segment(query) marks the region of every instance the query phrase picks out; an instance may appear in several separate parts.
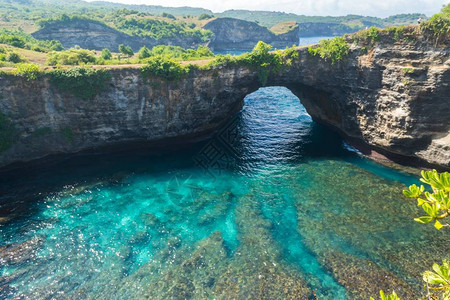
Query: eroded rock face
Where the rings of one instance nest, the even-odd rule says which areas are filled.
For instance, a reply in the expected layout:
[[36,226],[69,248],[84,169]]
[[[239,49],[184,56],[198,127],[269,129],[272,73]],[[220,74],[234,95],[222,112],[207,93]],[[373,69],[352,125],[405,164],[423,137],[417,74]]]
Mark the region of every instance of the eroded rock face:
[[241,108],[244,96],[257,88],[257,83],[254,79],[255,74],[244,68],[230,68],[226,69],[192,73],[186,79],[174,82],[167,82],[155,79],[148,81],[142,77],[138,69],[112,69],[110,86],[93,99],[83,100],[55,88],[48,79],[29,81],[15,77],[4,77],[0,82],[0,92],[4,98],[0,103],[0,111],[7,115],[19,136],[16,142],[8,149],[0,154],[0,166],[15,161],[24,161],[54,153],[67,153],[117,143],[137,141],[155,141],[170,138],[184,138],[210,132]]
[[262,41],[280,49],[294,45],[299,43],[299,38],[298,25],[292,31],[277,35],[275,34],[265,27],[261,26],[256,23],[232,18],[218,18],[207,23],[204,28],[213,32],[214,35],[208,46],[215,50],[252,50],[258,41]]
[[[10,148],[0,153],[0,167],[16,161],[26,161],[54,153],[68,153],[90,148],[119,143],[141,141],[155,141],[170,138],[184,138],[207,133],[217,128],[242,107],[244,97],[261,86],[258,76],[258,70],[240,66],[231,66],[191,72],[186,78],[173,82],[167,82],[157,79],[144,80],[138,69],[114,69],[110,71],[112,78],[108,88],[90,100],[79,99],[66,92],[58,90],[46,78],[29,81],[20,77],[6,76],[0,80],[0,111],[7,116],[16,129],[17,137]],[[296,94],[314,120],[330,126],[349,138],[359,141],[378,150],[408,158],[415,158],[450,169],[450,103],[450,63],[448,47],[435,47],[432,43],[422,42],[414,45],[390,42],[381,42],[367,50],[353,45],[348,58],[334,65],[318,57],[311,56],[305,48],[299,49],[299,58],[281,72],[269,76],[268,85],[286,86]]]
[[77,45],[85,49],[100,50],[107,47],[113,51],[117,51],[119,45],[122,44],[128,45],[136,52],[144,45],[150,48],[154,46],[162,44],[178,46],[185,48],[195,48],[206,43],[199,38],[175,36],[170,38],[166,38],[158,40],[147,37],[132,36],[116,30],[103,24],[94,21],[80,20],[73,20],[63,24],[53,24],[34,33],[33,36],[38,39],[55,40],[59,40],[66,49],[73,47]]
[[297,68],[301,68],[297,79],[290,88],[300,97],[302,103],[315,120],[332,126],[348,137],[358,140],[391,154],[418,158],[429,163],[450,168],[450,120],[448,116],[450,109],[450,63],[448,47],[436,48],[432,45],[425,43],[418,46],[392,43],[380,43],[363,55],[360,47],[353,47],[347,60],[334,66],[324,65],[319,59],[315,62],[303,54]]

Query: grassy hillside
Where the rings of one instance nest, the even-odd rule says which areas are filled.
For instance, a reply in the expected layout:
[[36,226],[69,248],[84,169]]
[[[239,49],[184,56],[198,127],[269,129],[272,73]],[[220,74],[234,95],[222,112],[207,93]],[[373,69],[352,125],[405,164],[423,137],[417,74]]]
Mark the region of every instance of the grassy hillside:
[[166,38],[173,38],[177,37],[186,38],[194,38],[197,40],[205,42],[209,40],[212,34],[208,31],[204,30],[199,26],[191,22],[182,21],[170,19],[169,17],[156,17],[146,13],[141,13],[135,10],[121,9],[105,15],[103,18],[98,18],[81,15],[77,15],[69,16],[65,14],[55,18],[47,18],[36,21],[40,29],[44,29],[51,26],[67,26],[75,21],[86,21],[99,23],[115,29],[131,36],[148,37],[158,40]]
[[[63,14],[72,15],[81,15],[87,18],[103,21],[114,27],[120,27],[127,26],[126,31],[135,33],[147,25],[150,29],[152,25],[132,24],[120,24],[115,18],[118,13],[120,18],[124,18],[151,19],[182,25],[182,27],[199,28],[209,21],[199,16],[206,15],[218,17],[231,17],[251,21],[255,21],[261,25],[270,28],[280,23],[288,22],[309,23],[333,23],[342,25],[356,30],[370,26],[385,27],[389,26],[413,24],[419,17],[426,18],[420,14],[407,14],[397,15],[386,18],[367,17],[355,15],[350,15],[339,17],[306,16],[289,13],[261,11],[235,10],[229,10],[222,13],[213,14],[210,10],[200,8],[182,7],[177,8],[147,5],[130,5],[107,2],[87,2],[78,0],[0,0],[0,27],[20,29],[28,33],[38,30],[37,22],[41,19],[58,17]],[[284,30],[281,25],[274,28],[275,31]]]
[[426,18],[426,16],[422,14],[402,14],[396,15],[386,18],[368,17],[356,15],[350,15],[337,17],[325,16],[327,17],[319,16],[312,16],[298,15],[291,13],[260,11],[236,10],[229,10],[217,15],[217,16],[224,17],[229,17],[258,22],[259,24],[269,28],[281,22],[295,21],[299,23],[335,23],[345,25],[354,28],[364,28],[367,26],[385,27],[390,26],[414,24],[419,17]]
[[297,25],[298,24],[294,21],[289,21],[285,22],[282,22],[275,25],[270,28],[271,31],[276,34],[280,34],[288,32],[294,29]]
[[0,27],[15,29],[21,29],[25,32],[30,33],[36,31],[39,27],[37,23],[41,19],[52,18],[60,16],[64,14],[69,15],[81,15],[86,18],[106,21],[113,20],[118,10],[127,11],[132,11],[137,14],[141,13],[143,17],[151,17],[158,20],[162,20],[174,23],[181,22],[188,23],[192,23],[197,27],[204,23],[198,20],[198,16],[205,14],[213,14],[207,9],[186,7],[180,8],[174,8],[157,6],[141,5],[128,5],[104,2],[87,2],[79,0],[0,0]]

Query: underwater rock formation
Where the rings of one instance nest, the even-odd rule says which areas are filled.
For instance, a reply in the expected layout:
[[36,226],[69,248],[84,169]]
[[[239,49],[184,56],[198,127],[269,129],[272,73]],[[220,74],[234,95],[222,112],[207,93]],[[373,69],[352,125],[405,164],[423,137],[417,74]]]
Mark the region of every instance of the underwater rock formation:
[[0,247],[0,263],[5,265],[11,265],[23,263],[32,259],[33,259],[36,252],[38,250],[44,239],[43,237],[37,237],[19,244],[12,244]]

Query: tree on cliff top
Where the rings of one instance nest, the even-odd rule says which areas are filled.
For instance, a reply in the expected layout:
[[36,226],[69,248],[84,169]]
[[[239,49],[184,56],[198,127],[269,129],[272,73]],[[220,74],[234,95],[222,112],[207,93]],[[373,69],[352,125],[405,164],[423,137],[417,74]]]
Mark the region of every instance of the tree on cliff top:
[[138,54],[138,58],[140,59],[144,59],[149,57],[153,55],[152,54],[150,50],[150,49],[145,46],[144,46],[139,50]]
[[121,44],[120,44],[118,48],[119,52],[128,57],[130,57],[134,55],[134,53],[131,47],[127,45]]
[[106,59],[104,60],[108,60],[112,59],[112,55],[111,51],[107,48],[104,48],[101,52],[101,58]]

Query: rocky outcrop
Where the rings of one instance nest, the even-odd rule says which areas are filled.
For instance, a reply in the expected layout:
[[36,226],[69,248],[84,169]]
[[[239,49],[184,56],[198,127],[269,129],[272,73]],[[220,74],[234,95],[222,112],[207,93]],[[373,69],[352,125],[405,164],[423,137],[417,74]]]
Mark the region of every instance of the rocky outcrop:
[[80,19],[74,19],[68,22],[51,24],[40,30],[32,34],[36,39],[51,40],[59,40],[66,49],[73,47],[77,45],[82,48],[94,50],[101,50],[106,47],[113,51],[117,51],[119,45],[122,44],[128,45],[136,52],[143,46],[151,47],[162,44],[169,45],[180,46],[184,48],[195,48],[206,43],[199,38],[194,37],[176,36],[169,38],[163,38],[158,40],[147,37],[132,36],[116,30],[101,23],[96,21]]
[[277,35],[275,34],[265,27],[261,26],[256,23],[232,18],[219,18],[207,23],[203,28],[213,32],[215,34],[209,44],[209,48],[216,50],[252,50],[258,41],[263,41],[279,49],[292,46],[299,43],[298,27],[297,26],[291,31]]
[[3,265],[11,265],[20,264],[35,258],[35,254],[40,247],[43,241],[43,237],[34,237],[36,238],[17,244],[11,244],[4,246],[0,246],[0,262]]
[[0,110],[13,124],[14,132],[19,134],[19,139],[8,149],[0,153],[0,166],[15,161],[32,159],[54,153],[68,153],[90,148],[124,142],[141,141],[154,141],[202,134],[213,130],[241,108],[244,96],[251,90],[256,90],[258,84],[250,70],[243,68],[229,68],[220,70],[196,71],[183,80],[172,82],[163,81],[156,79],[147,81],[141,75],[139,69],[114,69],[110,71],[111,77],[109,87],[90,100],[82,100],[67,92],[59,90],[52,85],[49,79],[31,80],[10,76],[3,77],[0,81],[0,94],[4,97],[0,104]]
[[[73,47],[77,45],[85,49],[100,50],[107,48],[117,52],[119,44],[130,45],[135,52],[139,50],[144,45],[150,48],[157,45],[169,45],[180,46],[184,48],[196,48],[207,43],[197,36],[186,36],[176,35],[169,38],[162,38],[157,40],[149,37],[144,37],[132,36],[107,26],[103,23],[91,20],[75,18],[69,21],[51,24],[33,34],[34,38],[46,40],[59,40],[66,49]],[[293,30],[279,35],[275,34],[268,29],[255,23],[231,18],[219,18],[210,22],[205,25],[204,29],[211,30],[214,34],[213,38],[209,42],[209,46],[215,50],[251,50],[259,40],[266,42],[277,48],[283,48],[299,43],[298,29],[297,25]]]
[[[217,128],[242,107],[244,97],[261,86],[257,70],[235,65],[207,70],[195,70],[179,81],[168,82],[157,79],[145,80],[138,69],[110,69],[111,81],[108,87],[91,100],[81,100],[70,94],[56,89],[47,78],[32,80],[11,76],[0,79],[0,111],[7,117],[17,134],[12,146],[0,153],[0,165],[6,165],[13,162],[33,159],[54,153],[67,153],[101,146],[134,141],[153,141],[202,135]],[[450,121],[449,117],[450,73],[449,47],[435,47],[433,43],[421,42],[412,44],[389,41],[382,41],[372,47],[352,46],[346,59],[334,65],[318,57],[311,56],[305,48],[299,49],[299,58],[278,74],[270,75],[267,84],[285,86],[294,92],[315,120],[336,129],[346,137],[388,154],[406,158],[408,162],[415,158],[450,169]]]
[[[450,109],[450,61],[448,44],[436,49],[433,43],[421,42],[411,44],[381,41],[367,52],[366,47],[353,47],[347,60],[334,66],[325,65],[317,58],[316,62],[304,56],[299,64],[303,69],[300,76],[291,88],[300,98],[305,107],[315,120],[332,126],[348,138],[363,142],[396,159],[395,154],[410,158],[414,157],[426,162],[448,168],[450,167],[450,120],[448,116]],[[411,159],[406,159],[406,163],[411,163]]]

